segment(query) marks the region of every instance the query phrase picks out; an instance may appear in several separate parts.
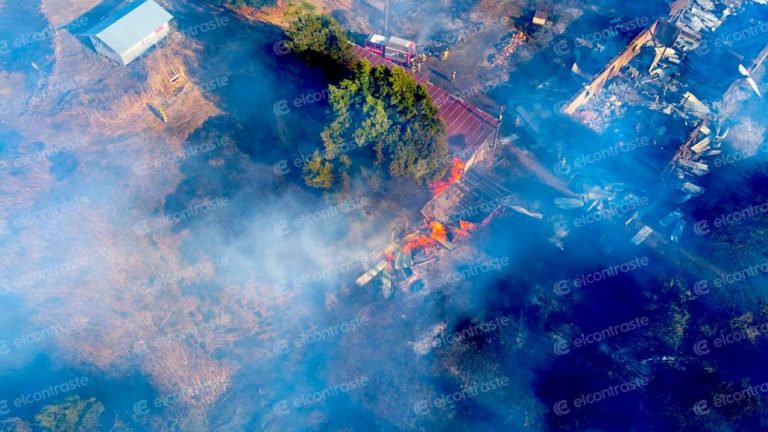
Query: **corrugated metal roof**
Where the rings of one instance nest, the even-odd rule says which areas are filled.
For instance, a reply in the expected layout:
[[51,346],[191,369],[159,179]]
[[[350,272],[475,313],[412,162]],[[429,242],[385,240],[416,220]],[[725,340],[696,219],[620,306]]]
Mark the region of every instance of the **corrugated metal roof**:
[[147,0],[130,3],[122,7],[103,20],[88,32],[95,36],[120,55],[126,52],[173,18],[173,16],[152,0]]

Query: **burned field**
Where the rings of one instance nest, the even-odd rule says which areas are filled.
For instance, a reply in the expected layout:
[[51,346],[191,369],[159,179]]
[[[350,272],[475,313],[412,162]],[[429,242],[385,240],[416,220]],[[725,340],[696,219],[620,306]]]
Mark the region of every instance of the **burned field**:
[[[0,300],[7,311],[0,319],[0,430],[230,431],[249,430],[759,430],[764,428],[765,295],[766,63],[768,56],[768,4],[763,0],[676,0],[632,5],[616,0],[311,1],[317,8],[307,15],[293,2],[153,0],[37,0],[18,4],[0,0]],[[334,65],[336,51],[316,62],[290,35],[298,16],[317,17],[326,33],[350,40],[348,64]],[[435,111],[434,137],[398,117],[415,110],[397,97],[425,96],[419,107]],[[371,66],[370,81],[386,76],[392,89],[345,93],[362,60]],[[338,100],[357,94],[371,96],[351,115]],[[320,189],[305,181],[312,172],[333,177],[332,187]],[[418,159],[427,142],[446,152],[439,161]],[[428,164],[440,168],[436,178],[408,176]]]

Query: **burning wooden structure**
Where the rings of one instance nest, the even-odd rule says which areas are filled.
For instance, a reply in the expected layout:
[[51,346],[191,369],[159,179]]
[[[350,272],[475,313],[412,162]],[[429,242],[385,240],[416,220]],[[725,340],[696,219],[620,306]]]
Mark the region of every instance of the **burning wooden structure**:
[[[356,281],[357,286],[365,286],[378,277],[385,297],[390,297],[395,286],[405,287],[415,291],[423,284],[418,275],[418,268],[438,259],[438,251],[452,251],[456,247],[455,243],[469,236],[476,228],[476,224],[470,221],[447,217],[422,211],[424,222],[420,227],[391,242],[372,260],[375,264],[364,272]],[[483,160],[492,147],[499,124],[499,120],[458,96],[450,93],[405,68],[419,83],[425,85],[446,127],[446,136],[451,157],[449,173],[445,178],[430,185],[434,197],[431,203],[458,185],[476,162]],[[400,67],[402,57],[386,56],[388,45],[393,39],[373,34],[364,47],[354,46],[353,51],[359,57],[367,60],[374,66]],[[402,43],[397,39],[393,42],[407,47],[408,43]]]
[[440,259],[441,255],[455,250],[458,244],[467,239],[482,226],[487,224],[496,215],[508,209],[538,219],[543,216],[513,204],[512,193],[494,180],[479,167],[466,172],[457,173],[456,183],[440,185],[446,187],[436,195],[422,208],[423,222],[421,226],[386,246],[383,251],[374,257],[375,264],[357,279],[356,284],[363,287],[379,277],[384,297],[389,297],[396,286],[413,291],[419,291],[425,284],[420,277],[419,267]]
[[455,242],[467,237],[476,229],[476,224],[464,221],[455,225],[447,225],[437,221],[430,221],[400,239],[391,241],[374,259],[375,264],[359,277],[355,282],[357,286],[365,286],[376,278],[380,280],[384,297],[390,297],[395,286],[409,287],[414,290],[423,285],[418,276],[418,268],[438,259],[437,254],[439,250],[451,251],[456,248]]

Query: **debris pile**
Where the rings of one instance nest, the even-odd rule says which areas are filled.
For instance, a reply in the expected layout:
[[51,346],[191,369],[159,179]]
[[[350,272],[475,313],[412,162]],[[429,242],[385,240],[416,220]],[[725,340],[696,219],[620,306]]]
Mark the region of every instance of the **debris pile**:
[[432,221],[397,240],[393,240],[375,260],[375,264],[356,280],[356,285],[363,287],[377,278],[381,284],[383,297],[387,298],[391,296],[394,288],[398,287],[418,291],[424,286],[418,274],[418,269],[423,266],[439,259],[439,250],[451,251],[455,249],[455,243],[469,237],[470,233],[475,230],[475,225],[469,222],[463,221],[455,225],[447,225],[437,221]]
[[639,209],[643,207],[645,200],[633,192],[627,190],[624,184],[620,183],[617,183],[604,186],[592,186],[585,192],[574,198],[568,197],[555,199],[555,204],[560,208],[565,210],[578,209],[584,209],[586,213],[594,215],[599,215],[600,220],[605,220],[623,216],[631,212],[637,213]]
[[703,189],[695,184],[698,178],[710,173],[710,160],[713,160],[722,153],[721,147],[724,140],[729,134],[729,129],[719,125],[713,128],[709,126],[710,121],[704,120],[695,128],[687,142],[682,145],[670,164],[670,172],[677,180],[682,194],[677,201],[682,203],[702,193]]
[[[662,174],[660,189],[666,192],[658,201],[672,203],[671,207],[654,214],[654,224],[642,223],[638,215],[633,215],[626,224],[636,221],[639,228],[630,241],[636,245],[642,243],[655,232],[663,232],[672,242],[679,242],[686,226],[684,212],[677,206],[705,193],[699,178],[708,174],[713,166],[722,166],[725,139],[740,127],[732,117],[736,110],[727,108],[742,88],[761,98],[761,90],[753,77],[768,55],[768,45],[765,38],[753,38],[756,43],[733,44],[734,37],[726,28],[755,28],[751,17],[766,13],[766,1],[683,0],[676,2],[669,17],[657,20],[641,33],[562,109],[564,113],[599,133],[618,127],[616,120],[629,116],[647,119],[647,124],[636,124],[632,133],[645,129],[647,134],[657,134],[660,149],[677,149]],[[585,198],[561,198],[555,203],[563,209],[593,208]],[[679,131],[676,139],[670,131]]]
[[738,16],[747,2],[741,2],[737,5],[723,0],[689,0],[683,8],[667,19],[659,19],[634,39],[622,53],[612,60],[588,86],[566,105],[563,111],[598,132],[603,132],[612,120],[624,116],[628,106],[651,110],[692,122],[707,118],[713,114],[712,103],[724,93],[724,89],[718,94],[716,86],[704,84],[720,81],[719,68],[711,68],[713,62],[733,62],[732,72],[745,78],[756,93],[760,93],[747,68],[739,64],[737,59],[749,54],[742,52],[733,54],[725,42],[730,35],[720,35],[716,33],[730,17]]
[[454,159],[454,168],[449,181],[434,189],[435,195],[422,209],[423,223],[416,229],[407,230],[399,239],[393,231],[391,241],[382,252],[374,256],[372,262],[376,263],[364,272],[356,281],[356,285],[362,287],[378,279],[384,298],[390,297],[396,288],[406,292],[419,292],[426,286],[425,280],[432,280],[427,275],[435,266],[428,265],[445,257],[446,253],[454,251],[462,243],[467,240],[482,226],[487,224],[502,209],[509,209],[533,218],[540,219],[544,216],[514,204],[511,192],[495,180],[491,173],[485,170],[491,166],[491,160],[475,164],[465,171],[465,165],[459,159]]
[[501,47],[496,54],[494,54],[490,64],[494,67],[499,67],[507,65],[511,56],[515,53],[517,49],[527,41],[527,36],[521,31],[520,31],[507,35],[503,40],[509,39],[507,41],[501,43]]

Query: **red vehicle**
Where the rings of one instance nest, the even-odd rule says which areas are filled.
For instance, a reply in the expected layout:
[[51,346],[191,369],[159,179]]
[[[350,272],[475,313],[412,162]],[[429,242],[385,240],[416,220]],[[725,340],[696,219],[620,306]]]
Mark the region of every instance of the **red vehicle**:
[[379,55],[391,61],[410,67],[416,56],[416,43],[408,40],[393,36],[388,38],[384,36],[376,34],[372,34],[366,42],[365,47],[366,49]]
[[384,57],[385,53],[385,49],[387,41],[387,38],[384,36],[376,34],[372,34],[368,39],[365,44],[366,49],[379,55]]

